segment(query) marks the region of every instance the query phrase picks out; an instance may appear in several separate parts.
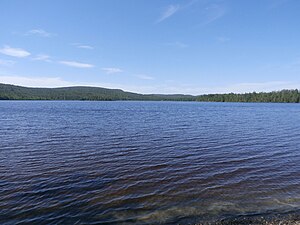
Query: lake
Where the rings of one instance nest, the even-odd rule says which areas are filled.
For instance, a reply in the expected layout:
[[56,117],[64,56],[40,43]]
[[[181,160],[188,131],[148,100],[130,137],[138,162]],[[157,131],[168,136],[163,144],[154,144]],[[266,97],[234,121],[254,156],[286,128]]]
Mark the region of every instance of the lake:
[[31,224],[187,224],[211,222],[241,216],[290,214],[300,212],[300,104],[165,102],[139,102],[129,101],[117,102],[45,101],[0,101],[0,224],[26,223]]

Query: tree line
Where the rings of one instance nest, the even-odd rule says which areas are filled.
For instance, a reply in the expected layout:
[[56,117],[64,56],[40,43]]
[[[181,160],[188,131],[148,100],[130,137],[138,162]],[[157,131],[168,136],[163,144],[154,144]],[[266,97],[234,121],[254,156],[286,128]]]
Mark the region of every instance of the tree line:
[[194,96],[190,95],[182,95],[178,94],[172,95],[148,94],[139,94],[125,91],[118,89],[109,89],[97,87],[76,87],[54,88],[31,88],[13,85],[4,84],[0,84],[0,100],[82,100],[103,101],[126,100],[160,101],[191,101],[214,102],[272,102],[295,103],[300,103],[300,93],[297,89],[291,90],[285,90],[269,92],[262,92],[258,93],[256,92],[240,94],[231,93],[227,94],[210,94]]
[[4,84],[0,84],[0,100],[80,100],[103,101],[126,100],[134,100],[173,101],[194,101],[196,97],[189,95],[167,95],[149,94],[147,95],[128,92],[118,89],[111,89],[96,87],[74,87],[52,88],[31,88],[13,85]]
[[300,101],[300,94],[299,92],[296,88],[295,90],[285,90],[269,92],[268,93],[264,92],[257,93],[255,92],[252,93],[238,94],[231,93],[227,94],[215,94],[201,95],[196,97],[197,102],[198,101],[213,102],[272,102],[293,103],[299,103]]

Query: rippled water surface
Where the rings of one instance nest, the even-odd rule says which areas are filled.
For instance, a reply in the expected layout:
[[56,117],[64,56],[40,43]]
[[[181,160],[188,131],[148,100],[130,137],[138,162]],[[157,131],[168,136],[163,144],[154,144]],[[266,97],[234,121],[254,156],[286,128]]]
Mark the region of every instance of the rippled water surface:
[[175,102],[97,102],[4,101],[0,103],[0,224],[28,223],[33,224],[160,224],[181,224],[211,221],[239,215],[246,215],[294,212],[300,210],[300,104],[209,103]]

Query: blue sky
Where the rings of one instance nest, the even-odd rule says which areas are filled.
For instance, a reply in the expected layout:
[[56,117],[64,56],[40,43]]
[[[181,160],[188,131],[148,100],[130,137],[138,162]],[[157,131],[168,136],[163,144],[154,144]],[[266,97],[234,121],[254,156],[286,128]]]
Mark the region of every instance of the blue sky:
[[93,0],[86,1],[72,0],[25,0],[0,0],[0,82],[36,87],[50,87],[86,85],[116,88],[142,93],[179,93],[192,94],[281,90],[285,88],[300,88],[300,0],[203,0]]

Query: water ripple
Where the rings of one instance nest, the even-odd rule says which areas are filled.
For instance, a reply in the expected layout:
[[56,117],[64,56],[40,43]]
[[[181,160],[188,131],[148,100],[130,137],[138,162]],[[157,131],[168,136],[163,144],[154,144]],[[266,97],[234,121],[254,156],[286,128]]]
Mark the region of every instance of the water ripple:
[[266,104],[150,102],[57,102],[5,101],[0,104],[0,224],[7,224],[129,224],[186,224],[217,220],[242,215],[278,214],[300,210],[300,154],[299,150],[300,142],[300,104]]

